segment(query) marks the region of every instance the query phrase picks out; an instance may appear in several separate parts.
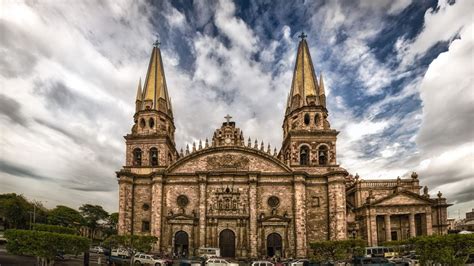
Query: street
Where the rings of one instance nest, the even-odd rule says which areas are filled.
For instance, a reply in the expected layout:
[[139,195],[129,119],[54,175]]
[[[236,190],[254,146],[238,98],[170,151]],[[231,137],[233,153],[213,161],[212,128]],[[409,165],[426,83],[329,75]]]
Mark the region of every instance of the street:
[[[19,265],[23,266],[36,265],[36,258],[29,256],[22,256],[14,255],[10,254],[6,251],[5,246],[0,246],[0,266],[13,265]],[[72,265],[75,266],[83,266],[83,255],[81,254],[76,257],[72,255],[66,255],[64,260],[59,260],[55,261],[55,265],[66,266]],[[90,253],[89,265],[93,266],[98,265],[106,265],[105,256],[94,253]],[[101,259],[101,264],[98,263],[99,256]]]

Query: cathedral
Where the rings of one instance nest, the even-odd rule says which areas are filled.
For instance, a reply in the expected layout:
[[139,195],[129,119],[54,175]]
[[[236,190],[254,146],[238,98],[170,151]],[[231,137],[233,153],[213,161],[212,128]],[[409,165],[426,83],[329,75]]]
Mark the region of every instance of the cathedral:
[[311,254],[310,243],[325,240],[341,240],[351,238],[364,238],[369,246],[378,246],[387,241],[405,239],[416,235],[447,234],[447,202],[440,192],[431,199],[427,187],[421,187],[417,173],[402,179],[366,180],[351,175],[338,164],[336,150],[338,131],[330,126],[326,104],[325,87],[322,75],[317,78],[305,36],[303,33],[298,47],[292,82],[283,119],[281,150],[277,150],[246,137],[229,115],[213,133],[212,138],[178,151],[176,147],[174,118],[159,43],[154,43],[144,84],[138,83],[136,106],[131,133],[126,135],[126,162],[122,169],[116,172],[119,186],[119,234],[150,235],[158,237],[152,252],[177,256],[195,256],[199,248],[219,248],[222,257],[248,258],[267,257],[304,258]]

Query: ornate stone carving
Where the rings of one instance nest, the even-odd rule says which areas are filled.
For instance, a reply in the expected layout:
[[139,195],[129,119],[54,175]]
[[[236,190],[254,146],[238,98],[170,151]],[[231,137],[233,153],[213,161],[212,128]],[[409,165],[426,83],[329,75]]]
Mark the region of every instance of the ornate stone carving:
[[239,191],[229,187],[219,189],[210,195],[212,195],[211,205],[209,207],[208,211],[210,215],[229,216],[242,215],[246,213],[246,203],[245,199],[241,197],[241,193]]
[[209,156],[207,159],[207,165],[208,169],[217,169],[230,168],[243,169],[247,169],[249,164],[249,160],[247,157],[243,156],[228,154],[223,155]]

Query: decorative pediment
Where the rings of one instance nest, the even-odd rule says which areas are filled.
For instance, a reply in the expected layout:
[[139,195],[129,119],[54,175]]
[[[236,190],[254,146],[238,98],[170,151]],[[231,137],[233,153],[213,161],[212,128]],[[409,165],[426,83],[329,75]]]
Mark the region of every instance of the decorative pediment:
[[195,215],[189,215],[184,213],[174,214],[170,213],[166,218],[169,224],[195,224],[198,222],[199,218]]
[[267,153],[241,146],[230,146],[228,147],[219,147],[209,148],[193,153],[182,158],[168,168],[169,173],[192,173],[202,171],[256,171],[275,172],[279,173],[292,171],[286,165],[277,158]]
[[429,199],[421,196],[415,193],[407,191],[400,191],[385,197],[377,200],[372,203],[372,206],[390,206],[407,205],[405,206],[414,205],[431,205],[432,201]]

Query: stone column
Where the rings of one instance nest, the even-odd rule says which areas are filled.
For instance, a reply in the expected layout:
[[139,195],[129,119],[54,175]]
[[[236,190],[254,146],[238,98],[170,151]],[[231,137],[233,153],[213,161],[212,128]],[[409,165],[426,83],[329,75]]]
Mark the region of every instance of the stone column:
[[391,215],[387,214],[384,216],[385,226],[385,241],[387,242],[392,240],[391,237],[391,223],[390,216]]
[[127,177],[123,176],[119,178],[119,210],[118,233],[121,235],[126,234],[130,234],[131,230],[131,181],[129,181]]
[[157,237],[157,240],[153,248],[156,251],[160,251],[161,247],[162,225],[161,223],[162,219],[162,209],[163,201],[162,203],[163,195],[163,177],[160,175],[153,177],[152,182],[152,191],[151,214],[151,232],[153,236]]
[[409,216],[409,225],[410,237],[415,237],[416,235],[415,218],[415,213],[410,213]]
[[432,217],[431,210],[425,214],[426,216],[426,231],[428,236],[432,235]]
[[256,185],[257,187],[257,175],[255,174],[250,174],[249,177],[249,181],[250,185],[249,190],[249,198],[250,220],[250,252],[249,256],[252,257],[257,257],[257,190]]
[[204,174],[199,174],[199,228],[199,242],[197,246],[200,247],[204,247],[207,245],[206,240],[206,215],[207,187],[207,176]]
[[366,209],[365,218],[366,227],[365,229],[367,236],[368,246],[377,246],[378,244],[377,228],[376,221],[376,215],[375,210],[371,209],[370,206]]
[[294,200],[295,212],[294,216],[295,220],[296,238],[295,236],[296,244],[296,257],[301,258],[306,257],[307,246],[306,239],[306,206],[305,202],[306,194],[305,177],[302,175],[295,175],[294,180]]

